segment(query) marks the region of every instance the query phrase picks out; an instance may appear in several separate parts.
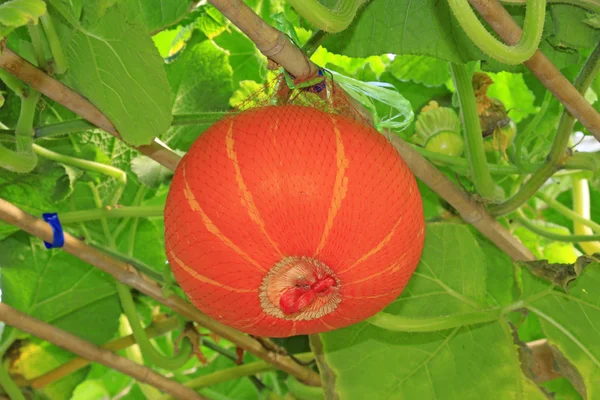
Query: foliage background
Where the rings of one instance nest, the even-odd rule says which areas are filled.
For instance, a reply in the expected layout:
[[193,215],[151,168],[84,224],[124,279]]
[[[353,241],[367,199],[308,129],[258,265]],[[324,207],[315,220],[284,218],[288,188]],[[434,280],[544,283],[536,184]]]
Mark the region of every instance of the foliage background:
[[[545,399],[545,393],[529,379],[516,343],[548,338],[565,356],[566,377],[542,385],[559,400],[600,397],[600,268],[592,263],[570,288],[569,294],[513,264],[510,259],[458,218],[447,204],[420,182],[428,227],[426,245],[419,269],[402,295],[385,312],[418,318],[454,315],[517,304],[530,308],[527,314],[511,310],[488,323],[426,333],[396,333],[363,323],[313,338],[313,349],[323,348],[318,367],[333,371],[335,379],[326,380],[327,394],[337,393],[342,399],[383,398],[479,398],[493,393],[497,398]],[[189,0],[119,0],[75,1],[49,0],[48,4],[70,67],[59,79],[95,103],[112,121],[128,144],[140,145],[156,137],[181,154],[224,112],[267,79],[267,63],[251,41],[209,4],[192,8]],[[487,58],[471,43],[453,17],[445,1],[425,0],[417,2],[372,0],[347,31],[328,37],[312,58],[319,65],[362,81],[376,81],[390,84],[409,101],[415,114],[432,99],[447,107],[457,107],[447,62],[467,63],[488,73],[495,82],[488,94],[502,101],[521,132],[539,111],[545,90],[532,74],[521,66],[509,67]],[[139,207],[164,205],[171,173],[101,130],[86,130],[78,133],[45,137],[36,143],[59,154],[113,166],[126,173],[126,184],[104,173],[42,158],[32,174],[0,173],[0,197],[35,215],[51,211],[63,214],[115,205]],[[99,345],[127,332],[112,277],[59,250],[46,251],[41,241],[0,223],[0,287],[3,302]],[[69,224],[67,229],[96,246],[118,254],[161,275],[165,262],[162,217],[82,220]],[[575,5],[553,4],[548,7],[541,49],[571,81],[600,37],[600,30],[587,22],[589,12]],[[33,397],[55,399],[160,398],[153,390],[103,366],[93,365],[37,391]],[[3,343],[19,339],[3,359],[12,374],[28,381],[73,358],[64,350],[4,327]],[[200,392],[213,399],[279,398],[292,390],[284,373],[272,371],[260,375],[268,389],[259,390],[245,377],[204,389]],[[502,221],[538,258],[572,264],[582,253],[578,244],[549,241],[506,218]],[[314,30],[280,0],[247,0],[248,4],[267,22],[297,35],[302,45]],[[563,107],[554,99],[524,153],[530,162],[542,162],[548,151]],[[542,227],[568,235],[573,223],[534,197],[524,209],[531,220]],[[192,360],[172,377],[182,382],[234,365],[232,361],[205,348],[208,366]],[[45,126],[79,118],[46,97],[39,103],[34,126]],[[541,189],[544,193],[571,208],[570,176],[556,176]],[[24,26],[9,34],[6,45],[30,61],[36,60]],[[6,89],[0,119],[6,129],[14,129],[19,113],[19,98]],[[136,297],[139,312],[147,323],[169,310],[143,295]],[[597,177],[586,175],[591,181],[592,220],[600,223],[600,192]],[[309,351],[307,337],[280,341],[291,352]],[[167,353],[172,352],[176,331],[154,341]],[[442,165],[446,175],[472,190],[469,179]],[[516,176],[495,174],[496,179],[507,191],[515,184]],[[600,85],[596,80],[585,97],[597,108]],[[597,143],[583,139],[576,149],[598,152]],[[194,124],[174,124],[181,115],[194,115]],[[523,20],[524,7],[509,6],[516,20]],[[414,131],[414,123],[398,134],[408,139]],[[489,161],[502,165],[503,161],[493,157]]]

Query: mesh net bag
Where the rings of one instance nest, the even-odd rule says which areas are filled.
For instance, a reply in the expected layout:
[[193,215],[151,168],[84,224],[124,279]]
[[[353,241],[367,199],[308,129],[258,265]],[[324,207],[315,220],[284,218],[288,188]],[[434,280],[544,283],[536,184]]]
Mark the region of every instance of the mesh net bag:
[[364,120],[339,88],[326,76],[306,87],[289,88],[282,75],[271,82],[202,134],[183,158],[174,175],[165,209],[165,242],[168,259],[177,281],[195,305],[206,314],[241,331],[259,336],[280,337],[329,331],[356,323],[380,311],[400,294],[417,265],[424,243],[424,222],[421,198],[413,175],[390,143]]

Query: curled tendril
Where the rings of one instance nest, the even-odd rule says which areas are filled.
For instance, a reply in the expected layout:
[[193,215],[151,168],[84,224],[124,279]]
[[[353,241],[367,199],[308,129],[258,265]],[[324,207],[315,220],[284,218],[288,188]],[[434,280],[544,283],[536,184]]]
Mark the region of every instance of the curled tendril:
[[501,42],[493,36],[488,31],[481,23],[469,4],[468,0],[447,0],[454,14],[460,25],[470,39],[485,53],[489,56],[503,63],[512,65],[519,64],[531,58],[537,49],[541,39],[545,17],[546,0],[527,0],[525,20],[522,35],[518,43],[513,46],[509,46]]

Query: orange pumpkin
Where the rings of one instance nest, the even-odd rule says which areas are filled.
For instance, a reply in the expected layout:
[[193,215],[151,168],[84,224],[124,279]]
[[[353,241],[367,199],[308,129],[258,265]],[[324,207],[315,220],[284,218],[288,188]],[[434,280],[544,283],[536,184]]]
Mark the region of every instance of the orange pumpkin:
[[216,123],[200,136],[178,166],[171,185],[165,209],[165,240],[168,259],[177,281],[199,310],[224,323],[252,335],[279,337],[328,331],[359,322],[381,310],[401,293],[418,263],[424,242],[424,221],[421,198],[413,175],[390,143],[374,129],[352,119],[306,107],[289,105],[264,107],[245,111]]

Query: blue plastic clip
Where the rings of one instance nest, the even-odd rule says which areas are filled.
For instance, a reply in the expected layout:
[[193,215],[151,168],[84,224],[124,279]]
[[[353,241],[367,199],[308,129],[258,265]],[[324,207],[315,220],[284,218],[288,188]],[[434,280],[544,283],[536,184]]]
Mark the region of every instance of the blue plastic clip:
[[63,229],[59,220],[57,213],[43,213],[43,219],[52,227],[53,233],[53,242],[49,243],[44,241],[45,246],[47,249],[56,248],[60,248],[64,246],[64,234]]
[[[317,84],[313,86],[313,90],[317,93],[319,93],[325,89],[326,87],[326,82],[324,78],[322,81]],[[323,68],[319,68],[318,72],[318,76],[324,76],[324,70]]]

